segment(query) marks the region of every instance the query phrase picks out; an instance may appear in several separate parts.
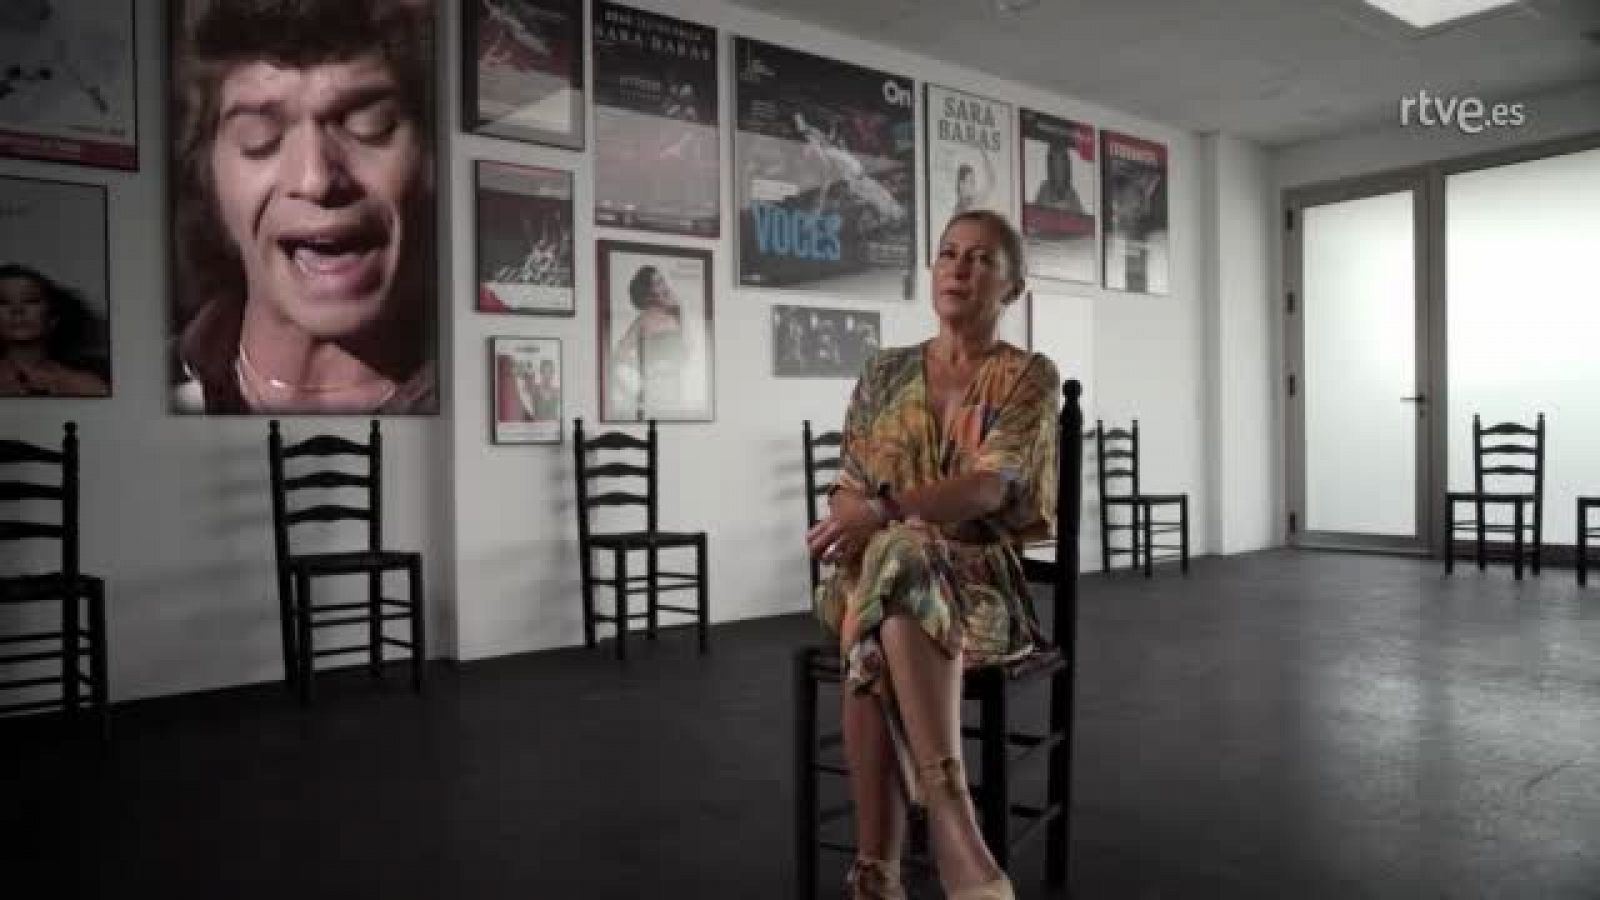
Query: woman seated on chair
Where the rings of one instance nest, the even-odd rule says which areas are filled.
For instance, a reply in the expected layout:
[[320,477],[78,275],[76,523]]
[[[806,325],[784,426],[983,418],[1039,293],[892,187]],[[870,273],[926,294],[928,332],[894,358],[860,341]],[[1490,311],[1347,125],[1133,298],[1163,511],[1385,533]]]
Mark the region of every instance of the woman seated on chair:
[[1044,355],[1026,352],[996,338],[999,319],[1023,291],[1022,238],[1001,215],[972,210],[953,217],[945,227],[931,276],[939,333],[919,345],[881,350],[865,365],[846,414],[841,471],[829,495],[830,513],[806,534],[809,553],[836,566],[816,596],[818,615],[839,638],[847,669],[842,721],[859,847],[848,880],[854,898],[903,898],[898,872],[907,798],[926,809],[940,879],[949,897],[973,900],[1013,898],[1012,888],[981,837],[961,760],[960,701],[963,669],[1014,661],[1046,645],[1030,599],[1017,548],[1050,535],[1054,527],[1059,378],[1057,367]]

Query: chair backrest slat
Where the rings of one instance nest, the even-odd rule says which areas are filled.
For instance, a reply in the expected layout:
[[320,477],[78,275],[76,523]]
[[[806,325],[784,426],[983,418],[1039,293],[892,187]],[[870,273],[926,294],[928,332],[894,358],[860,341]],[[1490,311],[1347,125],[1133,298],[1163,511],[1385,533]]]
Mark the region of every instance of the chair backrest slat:
[[[379,420],[371,420],[366,444],[333,434],[316,434],[294,444],[286,444],[280,421],[275,419],[269,421],[268,454],[273,516],[274,545],[280,590],[287,592],[288,560],[293,553],[291,535],[292,526],[307,523],[327,523],[353,521],[366,523],[364,549],[375,551],[382,548],[382,441]],[[342,499],[338,502],[316,502],[291,510],[288,497],[292,492],[355,489],[361,492],[360,500]],[[303,457],[318,457],[317,468],[294,475],[288,474],[288,460]],[[353,466],[358,470],[342,469],[330,457],[354,457],[343,464]]]
[[649,446],[647,440],[643,440],[621,432],[608,432],[583,442],[580,446],[588,450],[626,450],[631,449],[648,450]]
[[591,466],[586,469],[587,476],[591,479],[606,477],[612,478],[621,477],[648,477],[650,471],[644,466],[634,465],[615,462]]
[[44,500],[59,503],[59,512],[54,522],[8,518],[0,522],[0,541],[53,540],[59,542],[59,569],[64,575],[75,576],[80,572],[79,546],[80,536],[79,503],[79,452],[75,421],[64,422],[61,449],[57,450],[18,440],[0,440],[0,466],[26,466],[43,465],[57,467],[59,475],[54,484],[34,479],[45,477],[32,472],[0,481],[0,502],[9,504],[30,500]]
[[585,505],[590,508],[613,506],[627,506],[631,505],[648,506],[650,500],[646,495],[624,492],[607,492],[587,498]]

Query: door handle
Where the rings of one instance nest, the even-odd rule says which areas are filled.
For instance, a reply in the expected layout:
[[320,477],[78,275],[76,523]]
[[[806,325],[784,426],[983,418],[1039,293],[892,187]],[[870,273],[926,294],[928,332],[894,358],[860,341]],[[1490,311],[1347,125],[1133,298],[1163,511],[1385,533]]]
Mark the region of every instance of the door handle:
[[1425,395],[1419,394],[1418,395],[1402,397],[1399,399],[1403,402],[1423,404],[1427,403]]

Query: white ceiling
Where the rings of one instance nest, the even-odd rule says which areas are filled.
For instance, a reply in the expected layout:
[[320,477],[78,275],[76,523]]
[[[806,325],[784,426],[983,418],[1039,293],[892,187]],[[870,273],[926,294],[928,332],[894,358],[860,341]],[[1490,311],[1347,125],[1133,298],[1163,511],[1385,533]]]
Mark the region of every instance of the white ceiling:
[[[1200,132],[1219,131],[1274,147],[1397,121],[1400,98],[1420,90],[1481,98],[1485,103],[1516,102],[1547,90],[1600,80],[1600,40],[1584,34],[1600,35],[1600,0],[1526,0],[1506,9],[1422,33],[1355,0],[732,0],[740,5],[882,43],[1093,103]],[[1025,6],[1012,13],[1000,6]]]

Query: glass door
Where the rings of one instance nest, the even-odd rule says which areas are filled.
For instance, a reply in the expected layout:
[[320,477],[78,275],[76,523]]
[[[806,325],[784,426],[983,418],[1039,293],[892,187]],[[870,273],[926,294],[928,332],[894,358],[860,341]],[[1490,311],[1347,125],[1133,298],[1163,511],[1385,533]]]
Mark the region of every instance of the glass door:
[[1289,195],[1286,213],[1286,372],[1289,418],[1290,542],[1297,545],[1426,553],[1431,533],[1428,370],[1427,265],[1423,235],[1428,190],[1422,180],[1390,178]]

